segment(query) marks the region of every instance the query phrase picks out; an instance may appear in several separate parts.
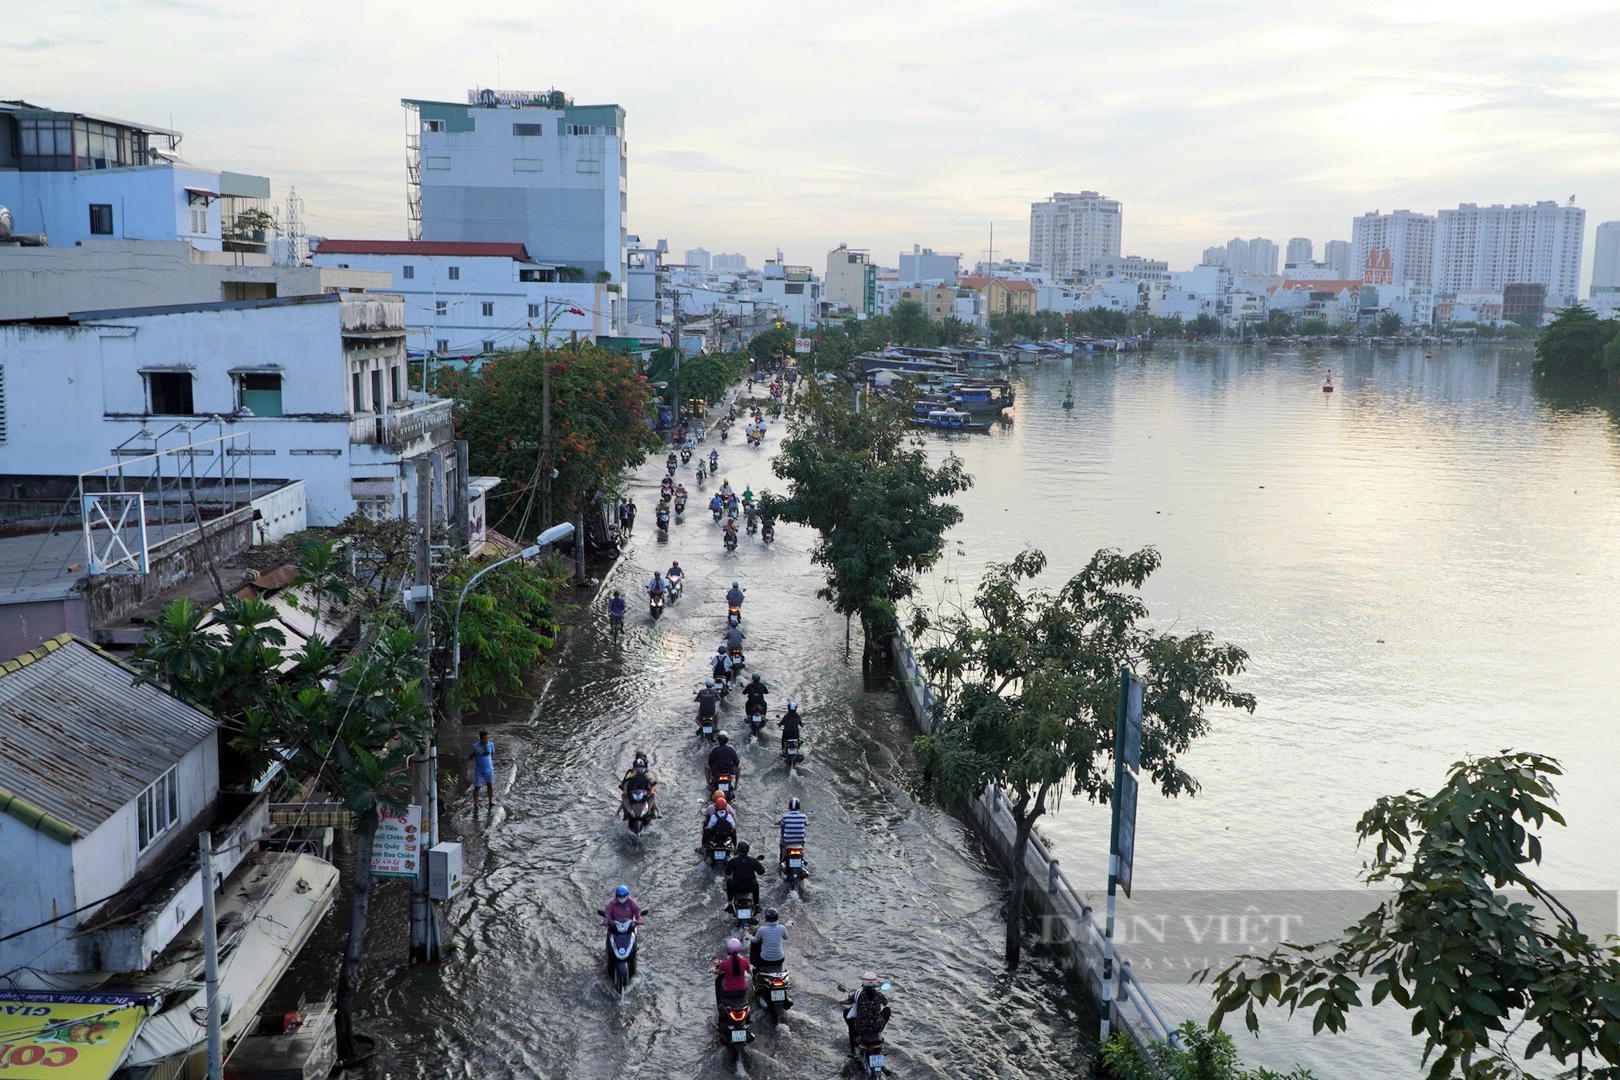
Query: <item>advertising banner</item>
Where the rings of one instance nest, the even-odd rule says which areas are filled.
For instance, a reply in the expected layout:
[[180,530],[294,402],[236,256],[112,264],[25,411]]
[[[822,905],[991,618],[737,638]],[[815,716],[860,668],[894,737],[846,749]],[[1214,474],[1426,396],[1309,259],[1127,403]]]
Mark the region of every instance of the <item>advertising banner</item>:
[[0,994],[0,1074],[10,1080],[105,1080],[119,1067],[148,1012],[151,999],[133,995],[101,994],[65,994],[14,992]]
[[371,861],[371,868],[373,876],[415,878],[419,871],[421,816],[421,807],[412,805],[402,814],[379,813],[379,821],[374,840]]

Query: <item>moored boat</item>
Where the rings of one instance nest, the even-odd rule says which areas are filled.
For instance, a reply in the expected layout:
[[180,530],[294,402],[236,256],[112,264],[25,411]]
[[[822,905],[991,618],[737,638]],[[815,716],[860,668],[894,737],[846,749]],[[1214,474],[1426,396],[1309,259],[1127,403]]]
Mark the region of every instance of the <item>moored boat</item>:
[[988,432],[992,425],[987,422],[975,421],[970,414],[951,408],[933,408],[926,415],[907,418],[914,425],[949,431]]

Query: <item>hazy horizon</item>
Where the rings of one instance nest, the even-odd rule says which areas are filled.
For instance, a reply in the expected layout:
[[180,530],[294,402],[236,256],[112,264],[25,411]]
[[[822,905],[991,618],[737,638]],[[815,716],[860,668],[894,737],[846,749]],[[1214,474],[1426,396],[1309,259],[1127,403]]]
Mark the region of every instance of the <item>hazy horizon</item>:
[[997,257],[1026,257],[1029,204],[1059,191],[1095,190],[1124,203],[1123,251],[1190,267],[1207,245],[1260,235],[1275,241],[1350,239],[1350,218],[1367,211],[1569,199],[1588,210],[1580,291],[1588,291],[1595,225],[1620,217],[1620,22],[1614,2],[1553,0],[1533,8],[1497,1],[1415,0],[1305,18],[1273,5],[1172,0],[1148,12],[1085,4],[823,4],[813,15],[730,3],[617,4],[609,16],[586,4],[540,11],[527,4],[487,2],[463,19],[440,6],[287,2],[271,14],[203,0],[72,0],[27,12],[26,31],[0,46],[6,76],[0,96],[182,129],[188,161],[269,176],[277,203],[296,185],[312,234],[373,238],[404,237],[404,97],[464,101],[468,88],[562,89],[580,103],[617,102],[627,110],[630,231],[647,243],[666,237],[672,250],[742,251],[756,267],[773,250],[821,270],[837,243],[868,249],[885,266],[916,244],[982,258],[993,221]]

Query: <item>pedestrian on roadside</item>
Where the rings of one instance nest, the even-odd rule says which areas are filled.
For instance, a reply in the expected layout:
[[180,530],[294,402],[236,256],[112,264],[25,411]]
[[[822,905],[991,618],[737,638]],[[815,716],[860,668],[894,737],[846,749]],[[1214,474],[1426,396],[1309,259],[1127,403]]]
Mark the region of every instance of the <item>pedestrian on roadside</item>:
[[473,764],[473,814],[476,821],[479,788],[488,788],[487,800],[489,815],[493,816],[494,775],[493,758],[494,746],[487,731],[480,731],[477,742],[473,745],[468,755]]

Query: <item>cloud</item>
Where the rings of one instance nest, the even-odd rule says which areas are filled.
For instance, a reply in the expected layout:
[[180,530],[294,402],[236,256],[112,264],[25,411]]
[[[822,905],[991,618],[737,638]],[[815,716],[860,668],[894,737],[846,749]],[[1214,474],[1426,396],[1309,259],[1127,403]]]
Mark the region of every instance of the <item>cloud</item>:
[[52,37],[38,37],[27,41],[11,42],[0,40],[0,50],[19,52],[42,52],[73,45],[101,45],[102,39],[86,35],[64,35]]

